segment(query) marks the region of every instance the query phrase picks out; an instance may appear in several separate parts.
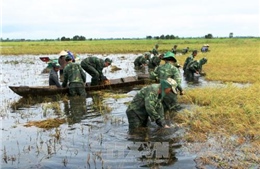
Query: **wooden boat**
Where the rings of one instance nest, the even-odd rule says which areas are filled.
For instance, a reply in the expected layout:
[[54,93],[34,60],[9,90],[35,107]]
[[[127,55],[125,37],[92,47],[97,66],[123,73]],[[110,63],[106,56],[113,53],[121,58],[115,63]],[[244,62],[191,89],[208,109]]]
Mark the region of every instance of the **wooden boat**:
[[[23,97],[30,97],[43,96],[62,95],[66,95],[68,92],[68,88],[58,88],[55,86],[9,86],[10,89],[17,94]],[[90,86],[90,84],[88,83],[85,88],[86,91],[93,91],[107,89],[114,89],[118,88],[129,87],[135,85],[141,84],[145,84],[149,81],[146,77],[148,76],[146,75],[139,75],[138,77],[134,76],[123,78],[116,79],[112,79],[110,80],[110,84],[94,86]]]

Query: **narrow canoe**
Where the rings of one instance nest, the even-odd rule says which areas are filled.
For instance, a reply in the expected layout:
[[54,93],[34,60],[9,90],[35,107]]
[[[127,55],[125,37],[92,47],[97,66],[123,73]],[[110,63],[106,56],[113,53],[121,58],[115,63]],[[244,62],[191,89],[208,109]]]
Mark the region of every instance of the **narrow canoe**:
[[[43,96],[62,95],[66,95],[68,92],[68,88],[58,88],[55,86],[9,86],[10,89],[15,93],[23,97],[30,97]],[[137,76],[139,77],[134,76],[123,78],[116,79],[112,79],[110,80],[110,84],[104,85],[92,86],[88,83],[85,89],[88,93],[88,91],[93,91],[107,89],[115,89],[119,88],[128,87],[135,85],[141,84],[145,84],[147,83],[147,79],[145,74],[144,76]]]

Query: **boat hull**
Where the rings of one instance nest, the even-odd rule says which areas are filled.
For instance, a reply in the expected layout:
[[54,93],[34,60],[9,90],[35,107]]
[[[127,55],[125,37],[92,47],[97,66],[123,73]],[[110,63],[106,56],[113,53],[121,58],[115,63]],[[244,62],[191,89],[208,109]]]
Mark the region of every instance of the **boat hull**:
[[[27,97],[44,96],[60,95],[64,95],[68,94],[69,90],[68,88],[58,88],[55,86],[9,86],[10,89],[17,94],[23,97]],[[132,77],[121,78],[119,79],[112,79],[110,80],[110,84],[94,86],[90,86],[89,82],[85,87],[86,92],[99,90],[110,89],[114,89],[128,87],[135,85],[142,84],[146,84],[148,79],[141,77],[132,76]]]

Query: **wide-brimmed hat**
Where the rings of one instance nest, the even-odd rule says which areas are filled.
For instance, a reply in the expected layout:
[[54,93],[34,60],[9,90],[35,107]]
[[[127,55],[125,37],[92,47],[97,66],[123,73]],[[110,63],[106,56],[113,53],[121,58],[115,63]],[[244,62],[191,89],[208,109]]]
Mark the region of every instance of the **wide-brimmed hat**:
[[145,52],[144,55],[150,57],[151,55],[151,53],[149,52]]
[[161,87],[162,93],[162,97],[164,97],[165,96],[164,89],[169,88],[171,88],[173,93],[177,94],[176,87],[177,87],[177,83],[174,79],[170,78],[165,79],[167,80],[160,80]]
[[164,60],[175,60],[173,61],[177,62],[177,59],[175,57],[174,53],[173,53],[169,51],[165,53],[163,59]]
[[204,57],[203,58],[199,60],[199,64],[202,65],[206,64],[207,63],[207,59],[208,58]]
[[59,56],[67,56],[68,54],[69,53],[64,50],[62,50],[59,54]]

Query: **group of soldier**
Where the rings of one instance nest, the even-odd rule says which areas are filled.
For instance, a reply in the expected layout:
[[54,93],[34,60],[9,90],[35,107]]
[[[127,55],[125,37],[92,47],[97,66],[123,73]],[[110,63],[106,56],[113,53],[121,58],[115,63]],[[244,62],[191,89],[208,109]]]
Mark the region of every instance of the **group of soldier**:
[[[64,88],[68,87],[69,89],[69,95],[72,96],[77,96],[75,95],[86,97],[86,93],[85,89],[86,83],[86,72],[90,75],[92,76],[91,83],[90,85],[93,86],[99,85],[101,82],[107,80],[106,76],[104,76],[103,72],[103,68],[107,67],[112,64],[112,60],[108,58],[104,60],[93,56],[83,59],[80,64],[75,62],[75,58],[73,54],[71,52],[67,51],[61,51],[58,63],[54,62],[53,64],[53,68],[50,72],[49,79],[49,86],[54,85],[58,87],[64,87]],[[58,76],[58,71],[60,71],[60,76],[62,76],[63,77],[62,84],[60,84]]]
[[[182,107],[178,104],[177,97],[178,93],[183,96],[184,91],[181,85],[182,78],[180,69],[180,65],[176,59],[177,49],[176,51],[177,45],[173,46],[172,51],[169,51],[163,54],[159,54],[158,49],[159,45],[155,45],[155,47],[149,52],[145,52],[144,55],[137,57],[134,63],[136,69],[141,69],[145,66],[149,66],[149,72],[150,78],[160,83],[150,85],[143,88],[137,93],[133,100],[128,107],[126,112],[128,119],[129,125],[129,129],[133,132],[136,128],[143,127],[147,127],[149,121],[154,121],[157,125],[161,127],[168,128],[174,125],[170,122],[166,123],[165,116],[165,112],[169,112],[170,114],[174,115],[176,111],[180,110]],[[200,74],[202,71],[202,67],[207,61],[206,57],[199,60],[195,60],[195,57],[199,51],[193,50],[191,55],[186,58],[183,68],[184,73],[184,77],[188,80],[192,80],[194,78],[194,74]],[[162,59],[166,63],[160,64]],[[150,58],[151,54],[154,57]],[[187,50],[190,48],[186,48]]]
[[[159,45],[157,43],[151,51],[146,52],[142,55],[137,57],[134,62],[135,69],[141,69],[147,66],[149,67],[149,74],[151,79],[156,81],[156,83],[143,87],[135,96],[129,105],[126,111],[129,124],[129,129],[132,131],[140,127],[147,127],[149,121],[153,121],[160,127],[168,128],[174,124],[168,123],[167,125],[165,118],[165,112],[175,112],[181,109],[181,107],[177,101],[177,94],[183,95],[184,91],[181,85],[182,78],[180,70],[180,66],[176,58],[176,52],[177,45],[174,46],[172,50],[162,54],[159,54],[158,49]],[[58,87],[68,87],[70,96],[80,95],[81,96],[86,97],[85,85],[86,85],[86,72],[92,77],[90,85],[93,86],[98,85],[102,82],[108,80],[102,72],[103,68],[107,67],[113,63],[111,59],[107,58],[104,60],[93,56],[83,59],[80,64],[76,63],[74,56],[71,52],[63,51],[60,54],[59,63],[54,63],[53,68],[50,73],[49,80],[49,85],[55,85]],[[204,58],[197,60],[194,59],[198,51],[194,50],[190,56],[185,61],[183,68],[185,77],[192,78],[195,73],[200,74],[202,69],[202,65],[206,63],[208,59]],[[60,69],[60,75],[63,75],[63,81],[60,86],[57,73]],[[160,64],[162,59],[164,60],[165,64]],[[64,58],[65,62],[62,61]]]

